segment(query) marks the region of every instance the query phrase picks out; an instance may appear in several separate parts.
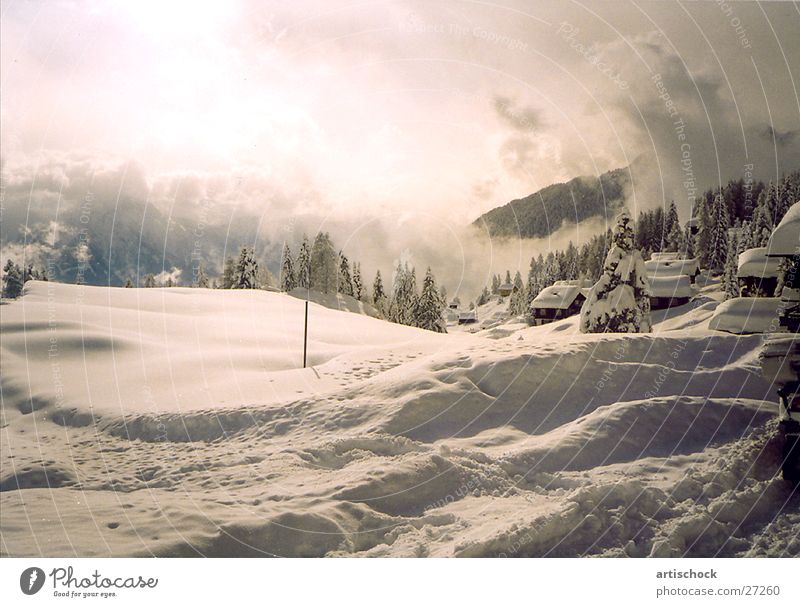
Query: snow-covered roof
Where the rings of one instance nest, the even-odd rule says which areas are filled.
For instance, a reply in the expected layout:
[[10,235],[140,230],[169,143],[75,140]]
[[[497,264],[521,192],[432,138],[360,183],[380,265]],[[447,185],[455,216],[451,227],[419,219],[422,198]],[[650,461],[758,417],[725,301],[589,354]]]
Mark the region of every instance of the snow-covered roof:
[[679,275],[694,276],[699,268],[698,263],[696,259],[676,259],[674,260],[652,260],[645,262],[645,269],[648,276],[674,276]]
[[690,278],[685,275],[672,275],[674,276],[652,277],[648,277],[651,297],[668,298],[677,298],[692,297],[694,294]]
[[531,303],[530,308],[551,309],[566,309],[572,304],[578,295],[582,293],[583,289],[577,285],[563,285],[555,284],[541,291]]
[[672,261],[680,259],[681,254],[677,252],[652,252],[651,255],[651,260],[656,261]]
[[502,290],[513,290],[514,286],[513,283],[504,283],[500,285],[499,284],[499,289]]
[[737,276],[740,278],[752,277],[761,278],[769,278],[778,277],[779,273],[780,258],[776,257],[767,257],[767,247],[749,249],[741,253],[738,258],[738,263]]
[[559,280],[554,282],[552,286],[577,286],[582,288],[594,286],[593,285],[592,281],[587,279],[579,280],[581,279],[576,279],[572,280]]
[[475,310],[465,311],[459,312],[458,316],[459,320],[473,320],[477,319],[477,315]]
[[777,323],[778,311],[781,304],[781,298],[753,297],[734,298],[721,303],[716,309],[709,322],[709,328],[737,334],[754,333],[765,333],[774,331]]
[[800,202],[796,202],[790,208],[779,224],[773,231],[767,247],[769,256],[783,256],[796,255],[800,254]]

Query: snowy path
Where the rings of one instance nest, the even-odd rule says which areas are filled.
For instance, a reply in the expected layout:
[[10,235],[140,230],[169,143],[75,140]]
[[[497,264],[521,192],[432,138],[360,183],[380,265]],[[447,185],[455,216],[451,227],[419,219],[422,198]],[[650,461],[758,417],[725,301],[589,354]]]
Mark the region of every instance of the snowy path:
[[[661,320],[654,334],[628,337],[576,335],[573,319],[545,327],[503,326],[504,331],[441,336],[338,311],[315,307],[311,342],[315,369],[293,369],[300,346],[293,331],[302,302],[274,293],[104,289],[33,283],[24,299],[3,308],[2,429],[0,519],[3,555],[203,555],[354,556],[800,555],[800,496],[777,478],[779,462],[771,387],[760,378],[756,357],[761,336],[738,337],[702,328],[714,307],[701,305]],[[47,356],[53,334],[59,347],[57,357]]]

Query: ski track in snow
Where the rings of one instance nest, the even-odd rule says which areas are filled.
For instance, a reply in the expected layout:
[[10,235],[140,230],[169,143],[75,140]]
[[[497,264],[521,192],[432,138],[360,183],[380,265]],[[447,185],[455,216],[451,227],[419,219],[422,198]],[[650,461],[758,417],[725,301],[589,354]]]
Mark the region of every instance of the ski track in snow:
[[302,370],[302,301],[279,293],[175,289],[115,289],[29,282],[25,297],[2,308],[2,477],[0,481],[0,552],[18,556],[800,556],[800,495],[780,479],[774,389],[761,377],[757,357],[762,335],[737,336],[707,329],[719,297],[711,286],[693,304],[653,314],[654,333],[641,335],[581,335],[575,317],[542,327],[498,321],[499,304],[488,304],[482,331],[462,326],[446,337],[312,304],[309,343],[312,368]]

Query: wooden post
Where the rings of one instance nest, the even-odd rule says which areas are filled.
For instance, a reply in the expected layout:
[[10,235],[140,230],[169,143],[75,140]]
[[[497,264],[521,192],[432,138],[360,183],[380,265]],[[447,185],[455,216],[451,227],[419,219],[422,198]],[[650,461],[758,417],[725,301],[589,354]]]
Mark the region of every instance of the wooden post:
[[306,368],[307,364],[307,348],[308,326],[308,315],[309,303],[307,299],[305,302],[305,311],[304,334],[304,340],[303,363],[303,368]]

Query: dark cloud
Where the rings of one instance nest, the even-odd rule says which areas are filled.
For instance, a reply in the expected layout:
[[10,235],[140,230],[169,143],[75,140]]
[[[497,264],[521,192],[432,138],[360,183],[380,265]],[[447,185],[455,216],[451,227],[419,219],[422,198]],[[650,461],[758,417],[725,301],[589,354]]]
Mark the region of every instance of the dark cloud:
[[763,136],[770,142],[774,141],[777,145],[782,147],[790,144],[795,141],[799,130],[789,130],[781,132],[776,130],[769,124],[762,132]]

